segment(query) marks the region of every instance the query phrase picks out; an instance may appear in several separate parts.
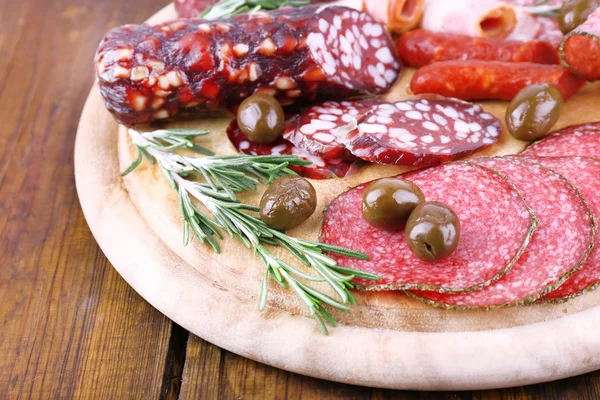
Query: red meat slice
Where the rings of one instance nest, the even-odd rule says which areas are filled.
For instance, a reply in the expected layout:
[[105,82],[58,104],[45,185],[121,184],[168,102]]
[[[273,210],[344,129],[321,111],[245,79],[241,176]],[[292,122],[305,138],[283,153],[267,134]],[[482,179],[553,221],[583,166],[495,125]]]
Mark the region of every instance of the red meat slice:
[[579,156],[600,158],[600,122],[596,122],[568,127],[555,132],[540,141],[533,143],[520,154],[525,155],[548,157]]

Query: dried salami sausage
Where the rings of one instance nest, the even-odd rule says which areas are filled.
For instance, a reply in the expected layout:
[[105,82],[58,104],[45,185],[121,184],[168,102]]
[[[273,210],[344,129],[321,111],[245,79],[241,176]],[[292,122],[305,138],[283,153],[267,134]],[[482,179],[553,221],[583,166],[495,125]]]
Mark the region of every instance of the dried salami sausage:
[[526,62],[518,63],[495,61],[469,60],[467,61],[442,61],[427,65],[418,70],[412,78],[410,86],[414,94],[430,93],[467,100],[483,100],[487,99],[512,100],[520,90],[534,83],[549,83],[557,87],[565,100],[573,95],[585,85],[585,81],[574,75],[567,69],[558,65],[543,65]]
[[298,147],[303,149],[312,154],[329,159],[356,159],[345,146],[344,141],[347,133],[356,126],[356,121],[358,120],[376,105],[382,103],[375,99],[362,99],[360,100],[331,101],[310,107],[297,118],[295,124],[290,124],[283,133],[284,138],[288,140]]
[[357,127],[347,135],[346,146],[355,156],[370,162],[408,166],[431,166],[469,155],[491,145],[497,141],[501,133],[501,124],[494,116],[483,111],[480,106],[451,99],[422,99],[418,100],[410,100],[376,106],[360,120]]
[[439,201],[451,207],[457,214],[460,220],[461,231],[460,242],[454,253],[447,258],[436,262],[426,262],[419,259],[409,249],[403,232],[382,230],[368,223],[361,213],[362,196],[367,184],[360,185],[342,194],[329,205],[322,226],[322,242],[342,246],[364,252],[369,256],[370,260],[358,260],[332,254],[338,264],[379,274],[383,280],[376,282],[358,281],[367,290],[417,289],[444,292],[466,292],[479,289],[498,279],[509,270],[525,249],[535,228],[535,218],[520,196],[502,176],[488,169],[464,162],[447,164],[406,174],[399,176],[416,184],[423,192],[427,201]]
[[579,156],[600,158],[600,122],[571,126],[555,132],[537,142],[535,142],[525,149],[521,154],[526,155],[545,157]]
[[550,44],[540,41],[525,42],[515,41],[502,41],[468,36],[464,35],[432,32],[423,30],[413,30],[399,37],[396,43],[398,53],[403,62],[414,67],[420,67],[437,61],[458,60],[481,60],[515,62],[530,62],[542,64],[559,64],[558,52]]
[[237,151],[247,154],[260,156],[265,155],[277,155],[281,154],[290,155],[296,155],[313,163],[309,165],[292,167],[289,168],[304,177],[314,179],[325,179],[337,177],[341,178],[351,175],[358,170],[358,166],[353,161],[337,159],[333,160],[326,160],[321,157],[315,156],[295,146],[288,141],[282,138],[276,142],[271,144],[260,144],[249,141],[240,129],[235,118],[229,126],[227,130],[227,134],[230,141]]
[[277,97],[282,104],[340,98],[366,93],[381,93],[389,89],[399,74],[400,66],[392,41],[382,25],[367,14],[346,7],[310,5],[302,8],[281,8],[274,11],[238,15],[232,18],[207,22],[195,19],[176,20],[156,26],[142,25],[127,25],[110,31],[101,42],[95,60],[100,89],[106,106],[121,124],[134,125],[213,109],[230,109],[254,93],[268,93]]
[[209,7],[217,3],[220,0],[174,0],[174,6],[176,11],[179,17],[184,18],[193,18],[198,17],[200,13]]
[[[600,190],[600,160],[591,158],[581,157],[526,157],[525,160],[538,163],[562,175],[575,185],[587,202],[597,221],[600,221],[600,198],[597,194]],[[594,288],[600,280],[600,235],[597,231],[595,238],[594,247],[582,269],[578,271],[556,290],[549,293],[540,300],[549,301],[564,300],[581,294]]]
[[591,81],[600,80],[600,7],[588,16],[587,20],[573,31],[566,35],[561,43],[560,48],[561,59],[573,72],[586,79]]
[[546,168],[511,157],[500,158],[475,159],[471,162],[496,170],[503,174],[511,181],[535,214],[538,222],[538,228],[526,250],[509,272],[497,281],[479,291],[466,294],[444,294],[419,291],[411,294],[429,304],[451,308],[491,308],[532,302],[561,285],[569,276],[582,267],[594,243],[595,224],[591,213],[585,202],[573,185],[560,175]]

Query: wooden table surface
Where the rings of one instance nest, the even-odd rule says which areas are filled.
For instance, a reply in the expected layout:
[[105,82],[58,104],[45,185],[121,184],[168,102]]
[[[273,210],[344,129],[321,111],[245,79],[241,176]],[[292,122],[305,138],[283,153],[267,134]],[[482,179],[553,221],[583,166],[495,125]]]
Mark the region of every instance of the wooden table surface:
[[157,311],[132,290],[110,265],[92,237],[82,214],[74,185],[73,148],[79,115],[93,79],[92,58],[98,42],[109,28],[126,23],[139,23],[165,5],[166,0],[0,0],[0,204],[0,398],[100,398],[104,399],[201,398],[245,399],[254,398],[327,399],[362,398],[427,399],[600,399],[600,372],[546,384],[494,391],[434,393],[392,391],[349,386],[296,375],[245,359],[218,348],[190,334]]

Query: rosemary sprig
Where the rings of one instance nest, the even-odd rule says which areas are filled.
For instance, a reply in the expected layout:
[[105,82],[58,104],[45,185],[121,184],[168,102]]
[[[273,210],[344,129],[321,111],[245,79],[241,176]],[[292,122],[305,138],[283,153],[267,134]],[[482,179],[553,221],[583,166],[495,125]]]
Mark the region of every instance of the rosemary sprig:
[[300,7],[310,4],[310,0],[222,0],[200,13],[199,17],[208,20],[212,20],[231,17],[243,13],[251,13],[263,10],[270,10],[285,6]]
[[[242,155],[205,157],[201,158],[184,156],[174,153],[172,146],[156,145],[157,134],[153,132],[142,133],[129,129],[132,140],[138,149],[139,157],[125,172],[130,172],[140,164],[143,155],[155,161],[177,194],[181,214],[184,221],[184,245],[189,244],[191,230],[200,242],[208,242],[216,252],[220,252],[219,239],[223,238],[221,230],[240,241],[260,258],[266,269],[259,300],[259,309],[263,310],[267,303],[269,277],[282,286],[291,288],[298,296],[326,334],[328,324],[336,326],[335,319],[324,309],[325,304],[343,311],[349,310],[347,304],[354,304],[355,300],[350,291],[353,287],[351,282],[355,277],[371,280],[381,279],[376,275],[342,267],[324,253],[329,252],[361,259],[367,259],[365,254],[335,246],[293,238],[280,231],[271,228],[255,215],[248,213],[259,211],[258,207],[241,203],[235,193],[255,189],[260,182],[267,183],[280,176],[294,173],[288,166],[306,165],[311,163],[294,156],[258,156]],[[283,247],[300,262],[315,271],[316,275],[309,275],[273,255],[266,245]],[[325,294],[310,286],[309,282],[326,282],[337,298]],[[160,139],[168,144],[171,139],[170,130],[160,131]],[[211,219],[194,204],[194,198],[212,215]],[[204,178],[202,182],[192,179],[192,175]],[[187,131],[187,138],[193,138],[193,131]]]
[[532,15],[543,16],[554,18],[558,18],[558,11],[561,7],[563,3],[552,5],[547,5],[551,0],[540,0],[540,1],[530,6],[525,7],[525,10]]

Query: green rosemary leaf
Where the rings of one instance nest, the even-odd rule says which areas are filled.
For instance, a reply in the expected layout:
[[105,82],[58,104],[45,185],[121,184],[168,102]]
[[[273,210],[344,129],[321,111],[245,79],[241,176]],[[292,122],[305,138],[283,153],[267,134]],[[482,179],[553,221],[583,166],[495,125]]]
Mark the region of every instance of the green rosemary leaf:
[[136,160],[134,160],[130,166],[125,169],[121,174],[122,178],[130,173],[140,165],[143,159],[143,157],[139,146],[136,146],[138,156],[137,156]]

